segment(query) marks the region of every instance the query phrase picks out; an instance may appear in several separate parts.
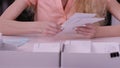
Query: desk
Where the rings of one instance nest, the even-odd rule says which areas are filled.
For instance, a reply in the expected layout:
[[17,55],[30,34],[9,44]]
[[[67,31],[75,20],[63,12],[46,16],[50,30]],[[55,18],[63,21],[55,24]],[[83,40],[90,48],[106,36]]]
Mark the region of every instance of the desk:
[[[11,38],[12,39],[12,38],[26,37],[26,38],[29,38],[31,40],[27,43],[22,46],[18,48],[18,52],[9,52],[9,53],[7,53],[5,52],[3,53],[1,52],[1,54],[2,54],[1,57],[2,57],[2,59],[0,59],[0,60],[3,60],[0,62],[1,66],[3,65],[3,67],[0,68],[10,68],[11,67],[11,68],[20,68],[20,67],[18,67],[18,64],[19,66],[23,66],[23,67],[21,67],[21,68],[30,68],[31,67],[31,68],[35,68],[35,66],[38,66],[36,68],[43,68],[43,67],[40,67],[42,64],[41,64],[41,61],[38,61],[43,59],[40,59],[40,58],[42,55],[39,55],[39,53],[32,53],[32,50],[33,50],[33,45],[34,43],[40,43],[40,42],[58,42],[58,41],[65,41],[65,40],[81,40],[82,42],[83,40],[90,40],[95,42],[99,42],[99,41],[102,42],[103,40],[104,42],[120,42],[120,37],[111,37],[111,38],[80,39],[79,37],[76,37],[74,35],[73,36],[62,36],[62,37],[45,37],[45,36],[19,36],[19,37],[18,36],[16,37],[16,36],[5,36],[4,38]],[[91,54],[91,55],[88,54],[82,54],[87,57],[84,57],[84,59],[83,58],[79,59],[79,60],[85,61],[87,59],[91,60],[90,62],[87,61],[85,63],[91,63],[92,60],[96,59],[96,61],[93,63],[100,65],[102,64],[103,65],[103,68],[119,68],[119,63],[120,61],[119,61],[119,58],[116,58],[111,60],[111,58],[110,59],[108,54],[100,54],[99,56],[98,54]],[[59,63],[55,63],[56,66],[58,66]],[[114,66],[114,65],[118,65],[118,67],[116,66],[116,67],[112,67],[112,66]],[[89,59],[89,57],[88,56],[91,56],[92,60],[91,59]],[[106,63],[110,61],[110,63],[107,64],[103,64]],[[102,68],[98,66],[97,68]],[[96,67],[91,67],[91,68],[96,68]],[[103,62],[104,59],[106,62]],[[54,67],[54,64],[51,65]],[[107,67],[106,66],[104,67],[104,65],[107,65]],[[96,56],[96,58],[93,57]],[[97,63],[97,61],[100,61]],[[31,63],[28,63],[28,62],[31,62]],[[114,62],[117,62],[117,63],[114,63]],[[16,66],[13,65],[16,64]],[[87,66],[87,64],[84,65]],[[109,64],[111,67],[109,67]],[[4,55],[3,57],[2,55]],[[8,59],[8,61],[6,59]],[[11,61],[13,62],[11,63]],[[6,62],[8,63],[6,64]],[[8,65],[8,67],[6,67]],[[10,67],[9,65],[11,65]],[[55,67],[58,68],[58,67]],[[19,52],[19,51],[21,51]],[[6,53],[4,54],[4,53]],[[10,56],[8,57],[8,56]],[[13,58],[11,59],[11,58]],[[35,58],[33,59],[33,58]],[[20,60],[18,61],[18,60]],[[3,61],[5,61],[3,62]],[[81,63],[82,64],[82,62]],[[99,63],[101,63],[99,64]],[[34,66],[32,67],[32,66]],[[89,68],[89,66],[88,67]],[[21,52],[22,51],[22,52]],[[81,55],[81,54],[80,55]],[[36,56],[37,55],[37,56]],[[74,55],[73,55],[74,56]],[[5,57],[6,56],[6,57]],[[11,56],[11,57],[10,57]],[[28,56],[29,56],[29,57]],[[51,59],[51,58],[50,58]],[[99,58],[99,59],[98,59]],[[101,58],[101,59],[100,58]],[[38,60],[39,59],[39,60]],[[46,60],[46,59],[45,59]],[[100,59],[100,60],[99,60]],[[53,60],[52,61],[53,61]],[[102,60],[102,61],[101,60]],[[107,61],[106,60],[107,60]],[[42,61],[43,62],[43,61]],[[45,62],[46,63],[46,62]],[[51,63],[51,62],[50,62]],[[41,65],[40,64],[41,64]],[[89,64],[88,64],[89,65]],[[97,66],[97,65],[96,65]]]
[[12,38],[16,38],[23,37],[28,38],[31,40],[29,42],[18,48],[18,52],[19,51],[31,52],[33,49],[33,45],[34,43],[47,42],[56,42],[68,40],[82,40],[80,41],[86,40],[90,40],[96,42],[120,42],[120,37],[108,37],[102,38],[88,39],[80,39],[80,37],[74,35],[70,35],[69,37],[69,35],[65,36],[53,37],[48,37],[39,35],[33,36],[29,35],[31,36],[16,36],[18,37],[14,36],[5,36],[6,39],[6,37],[9,38],[7,37]]

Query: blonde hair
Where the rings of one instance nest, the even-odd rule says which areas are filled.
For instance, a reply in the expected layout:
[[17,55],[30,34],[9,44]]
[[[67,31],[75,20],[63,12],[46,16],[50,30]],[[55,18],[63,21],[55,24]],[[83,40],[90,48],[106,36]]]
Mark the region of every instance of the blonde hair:
[[106,11],[106,0],[76,0],[75,2],[72,10],[75,12],[86,13],[96,13],[98,17],[105,17],[107,9]]

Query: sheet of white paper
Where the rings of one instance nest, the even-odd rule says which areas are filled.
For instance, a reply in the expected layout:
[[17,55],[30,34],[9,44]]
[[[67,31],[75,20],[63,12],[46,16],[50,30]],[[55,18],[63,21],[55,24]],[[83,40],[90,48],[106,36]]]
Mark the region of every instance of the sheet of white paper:
[[72,20],[78,18],[92,18],[96,16],[96,14],[84,13],[75,13],[74,15],[69,18],[69,20]]
[[65,22],[71,22],[73,20],[78,19],[91,18],[95,17],[96,15],[96,14],[84,13],[75,13],[74,15],[69,18],[70,19]]
[[58,52],[56,53],[60,52],[61,48],[61,44],[59,43],[35,43],[34,45],[33,52]]
[[104,18],[89,18],[79,19],[80,18],[73,20],[70,22],[64,22],[66,23],[62,25],[63,31],[58,34],[59,35],[73,33],[75,33],[75,28],[79,26],[82,26],[88,23],[92,23],[90,24],[104,20]]
[[71,28],[75,28],[75,27],[84,25],[88,23],[92,23],[90,24],[104,20],[104,18],[86,18],[84,19],[76,19],[70,22],[64,22],[66,23],[62,25],[62,28],[66,29]]
[[5,44],[15,45],[16,47],[20,47],[21,46],[29,41],[29,39],[25,38],[8,38],[10,39],[4,38],[3,41]]
[[91,53],[91,41],[82,41],[77,40],[73,41],[66,41],[66,43],[64,44],[66,44],[64,52],[73,53]]
[[114,42],[93,42],[93,46],[92,46],[93,48],[93,52],[96,53],[106,53],[119,52],[120,51],[119,47],[120,43]]

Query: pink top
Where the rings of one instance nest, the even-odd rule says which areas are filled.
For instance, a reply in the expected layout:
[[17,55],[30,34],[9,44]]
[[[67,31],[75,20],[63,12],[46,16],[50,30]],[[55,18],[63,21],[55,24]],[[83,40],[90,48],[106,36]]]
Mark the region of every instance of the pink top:
[[31,4],[36,6],[37,7],[36,20],[39,21],[43,21],[54,22],[60,24],[64,23],[72,14],[71,12],[70,14],[70,10],[73,5],[75,0],[68,0],[68,2],[66,6],[65,10],[63,9],[62,0],[28,0],[28,4],[30,5]]

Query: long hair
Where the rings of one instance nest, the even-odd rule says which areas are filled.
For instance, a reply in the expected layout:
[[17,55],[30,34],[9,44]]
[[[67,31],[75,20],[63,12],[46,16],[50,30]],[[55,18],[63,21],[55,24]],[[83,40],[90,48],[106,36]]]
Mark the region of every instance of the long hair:
[[107,9],[106,8],[106,0],[76,0],[74,5],[72,9],[74,12],[88,13],[96,13],[98,17],[105,17]]
[[[95,13],[96,15],[96,17],[101,17],[106,18],[107,12],[107,4],[106,0],[75,0],[74,4],[70,12],[73,13],[79,12],[82,13]],[[98,25],[106,25],[108,22],[105,21],[107,20],[96,23]]]

